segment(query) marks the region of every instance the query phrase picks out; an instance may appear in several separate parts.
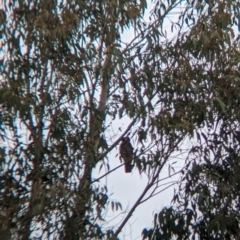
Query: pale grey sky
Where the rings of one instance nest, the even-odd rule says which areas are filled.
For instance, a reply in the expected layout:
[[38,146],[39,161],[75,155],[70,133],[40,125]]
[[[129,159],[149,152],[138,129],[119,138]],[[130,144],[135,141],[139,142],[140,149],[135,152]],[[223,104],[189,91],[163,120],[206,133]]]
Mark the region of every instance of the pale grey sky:
[[[146,186],[148,178],[143,173],[140,177],[138,170],[134,169],[131,174],[126,174],[123,166],[107,176],[107,179],[102,179],[102,183],[107,185],[109,193],[112,194],[110,198],[117,201],[121,202],[123,208],[123,212],[126,210],[126,214],[122,213],[120,212],[122,211],[112,212],[110,208],[107,215],[107,220],[111,221],[108,226],[117,225],[123,220],[129,210],[133,205]],[[124,228],[119,237],[124,240],[137,240],[141,239],[141,233],[144,227],[151,228],[152,224],[154,213],[158,212],[165,206],[169,206],[173,196],[173,186],[160,194],[147,201],[138,207]],[[120,165],[119,157],[115,157],[119,150],[118,147],[109,155],[109,162],[112,169]],[[123,131],[131,121],[126,117],[120,120],[115,120],[113,127],[116,133],[120,126]],[[177,15],[172,15],[166,22],[166,29],[169,38],[173,37],[173,33],[171,33],[170,28],[171,25],[170,20],[177,19]],[[127,31],[123,35],[123,42],[130,42],[134,35],[134,30],[132,29]],[[167,164],[161,173],[161,178],[164,178],[168,176],[168,166]],[[92,176],[100,176],[104,174],[104,168],[99,174],[99,169],[97,166]],[[179,176],[177,175],[160,183],[162,184],[178,180]],[[175,164],[176,170],[180,169],[183,165],[183,161],[179,157],[179,162]],[[149,22],[148,16],[150,8],[148,8],[145,17],[145,21]],[[132,138],[132,146],[136,145]],[[152,6],[151,1],[148,1],[149,6]],[[116,136],[117,139],[120,136]],[[162,189],[166,187],[166,184]]]

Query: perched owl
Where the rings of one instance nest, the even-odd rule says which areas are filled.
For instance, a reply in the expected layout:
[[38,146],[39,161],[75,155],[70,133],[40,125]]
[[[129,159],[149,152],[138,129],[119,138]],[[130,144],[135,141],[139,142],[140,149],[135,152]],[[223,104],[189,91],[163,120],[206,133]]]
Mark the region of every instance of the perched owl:
[[132,163],[133,159],[133,148],[131,144],[130,139],[129,137],[124,137],[120,145],[120,160],[124,159],[123,160],[125,165],[125,171],[126,173],[130,173],[133,167]]

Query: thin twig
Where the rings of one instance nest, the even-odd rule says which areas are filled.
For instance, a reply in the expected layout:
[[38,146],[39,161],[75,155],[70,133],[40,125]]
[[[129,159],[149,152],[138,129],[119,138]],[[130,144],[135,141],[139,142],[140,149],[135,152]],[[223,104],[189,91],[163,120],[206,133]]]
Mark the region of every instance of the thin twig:
[[114,171],[124,165],[124,163],[111,170],[106,173],[100,177],[96,179],[94,179],[91,183],[91,184],[95,182],[97,182],[104,177],[110,173]]
[[158,192],[156,192],[156,193],[151,195],[145,199],[140,202],[139,205],[143,203],[149,199],[155,196],[164,191],[170,187],[176,184],[177,182],[178,181],[174,181],[173,183],[164,188]]

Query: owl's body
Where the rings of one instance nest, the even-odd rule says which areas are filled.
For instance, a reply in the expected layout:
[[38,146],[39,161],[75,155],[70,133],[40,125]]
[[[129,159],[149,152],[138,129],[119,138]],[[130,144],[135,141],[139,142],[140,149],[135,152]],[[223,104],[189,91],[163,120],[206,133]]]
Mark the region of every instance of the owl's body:
[[124,137],[120,145],[120,159],[123,159],[125,166],[125,171],[126,173],[130,173],[131,172],[133,167],[132,163],[133,159],[133,148],[131,144],[130,139],[129,137]]

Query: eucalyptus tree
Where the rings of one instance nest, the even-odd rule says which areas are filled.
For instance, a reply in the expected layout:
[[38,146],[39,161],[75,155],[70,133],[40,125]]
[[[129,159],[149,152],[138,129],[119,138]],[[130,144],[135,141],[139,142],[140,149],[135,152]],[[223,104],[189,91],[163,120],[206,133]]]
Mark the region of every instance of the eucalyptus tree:
[[[14,0],[4,2],[4,12],[0,14],[3,27],[5,57],[2,69],[3,80],[0,87],[1,185],[0,207],[1,236],[6,239],[53,239],[116,239],[138,206],[160,192],[160,173],[176,153],[187,153],[186,168],[183,172],[180,188],[173,198],[180,201],[175,208],[165,209],[155,217],[155,229],[144,231],[144,236],[171,238],[175,234],[182,238],[208,226],[218,226],[208,216],[222,216],[220,210],[229,210],[238,194],[230,195],[228,185],[237,186],[236,173],[237,169],[238,111],[239,98],[238,84],[239,62],[238,39],[234,38],[233,26],[237,23],[238,1],[156,1],[150,14],[150,22],[144,21],[144,14],[148,6],[145,0],[93,1]],[[127,172],[135,171],[148,177],[148,181],[139,197],[118,225],[105,224],[105,212],[110,204],[116,209],[121,208],[121,203],[111,200],[107,185],[98,182],[110,174],[115,174],[109,156],[127,138],[131,145],[122,145],[120,155],[127,165]],[[180,11],[179,18],[169,23],[174,36],[169,39],[163,25],[175,10]],[[224,160],[232,178],[228,181],[219,181],[222,173]],[[93,169],[103,165],[107,170],[103,176],[93,176]],[[127,42],[123,40],[123,32],[132,28],[135,36]],[[124,129],[112,130],[120,122],[128,122]],[[184,139],[195,139],[191,146],[183,146]],[[202,219],[194,224],[192,217],[196,217],[200,210]],[[230,165],[230,149],[235,159]],[[221,198],[213,197],[214,193],[221,194]],[[218,206],[210,211],[209,206]],[[207,234],[212,234],[210,227]]]
[[191,134],[192,146],[186,158],[186,163],[173,198],[172,206],[163,208],[160,212],[155,214],[153,229],[143,229],[143,239],[239,239],[240,235],[239,227],[240,221],[240,194],[239,190],[240,182],[239,174],[240,158],[240,150],[239,146],[240,136],[240,114],[239,110],[240,96],[239,90],[240,84],[240,74],[239,70],[240,56],[239,48],[240,12],[240,6],[238,1],[186,1],[186,7],[180,15],[180,19],[184,20],[188,26],[186,31],[173,40],[167,48],[168,59],[174,59],[169,77],[173,82],[182,81],[180,87],[182,94],[176,94],[177,88],[174,88],[175,95],[183,98],[179,109],[186,105],[189,111],[185,111],[179,119],[179,123],[194,123]]
[[[0,207],[1,237],[7,239],[87,239],[116,238],[137,207],[156,193],[158,189],[159,174],[171,155],[177,148],[191,127],[189,124],[177,124],[179,117],[171,118],[172,105],[178,102],[173,91],[172,82],[167,73],[172,64],[165,52],[167,45],[162,27],[168,12],[179,4],[174,2],[169,3],[168,10],[163,7],[152,23],[146,23],[143,18],[147,5],[145,0],[124,1],[100,0],[92,1],[14,0],[3,1],[4,9],[1,13],[1,19],[5,56],[2,69],[3,80],[0,87],[0,95],[1,113],[0,117],[1,155],[1,188]],[[148,176],[149,180],[141,195],[120,224],[114,228],[111,226],[103,227],[105,212],[111,201],[107,187],[97,182],[100,178],[114,173],[108,158],[109,154],[117,147],[123,138],[128,137],[138,139],[138,145],[131,149],[133,170]],[[115,134],[111,131],[113,124],[118,120],[130,122],[124,129],[118,130]],[[108,169],[105,175],[93,178],[92,171],[101,164]],[[122,41],[122,33],[128,29],[134,29],[134,38],[127,42]],[[113,202],[114,209],[122,206],[119,202]]]

